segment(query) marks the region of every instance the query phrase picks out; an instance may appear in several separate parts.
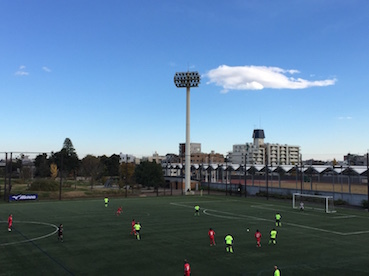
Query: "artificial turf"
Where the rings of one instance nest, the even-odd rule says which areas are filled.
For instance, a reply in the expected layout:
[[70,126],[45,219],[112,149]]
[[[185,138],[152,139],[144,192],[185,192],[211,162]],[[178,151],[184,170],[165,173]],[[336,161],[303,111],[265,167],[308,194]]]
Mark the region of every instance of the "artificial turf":
[[[111,198],[108,207],[104,207],[104,199],[0,203],[0,275],[165,275],[183,275],[183,260],[187,259],[191,265],[192,275],[273,275],[274,265],[278,265],[283,275],[367,275],[369,271],[369,214],[361,210],[338,209],[337,213],[329,214],[307,208],[303,212],[292,209],[291,202],[253,198],[222,196],[169,196],[163,197],[129,198]],[[142,224],[140,241],[130,234],[132,218]],[[226,253],[224,245],[224,236],[230,233],[234,238],[234,254]],[[269,233],[272,228],[276,228],[278,232],[277,245],[268,245]],[[210,227],[215,230],[217,246],[210,247],[207,233]],[[64,243],[58,242],[56,228],[61,222],[64,226]],[[262,232],[262,247],[257,249],[254,235],[256,228]],[[6,222],[9,213],[13,214],[13,231],[8,233]],[[282,215],[282,227],[275,227],[274,216],[277,211]],[[194,216],[194,204],[200,205],[200,216]],[[121,216],[116,216],[115,212],[120,205],[124,208]]]

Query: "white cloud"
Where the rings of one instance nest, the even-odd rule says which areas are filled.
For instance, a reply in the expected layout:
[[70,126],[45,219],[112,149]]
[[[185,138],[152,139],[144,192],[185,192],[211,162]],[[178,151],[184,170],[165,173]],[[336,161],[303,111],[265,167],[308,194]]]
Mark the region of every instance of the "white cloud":
[[350,120],[353,118],[350,116],[345,116],[347,117],[343,116],[338,117],[339,120]]
[[49,67],[43,66],[42,69],[46,72],[51,72],[51,69],[47,68]]
[[20,76],[25,76],[29,75],[29,72],[25,71],[26,66],[22,65],[21,65],[18,70],[18,71],[15,72],[15,75]]
[[208,78],[209,80],[207,84],[215,83],[215,85],[220,86],[224,89],[221,91],[225,93],[231,90],[260,90],[265,88],[276,89],[302,89],[310,87],[335,85],[336,79],[330,79],[314,81],[305,80],[305,79],[292,77],[293,74],[301,73],[297,70],[286,70],[278,67],[256,66],[232,66],[222,65],[217,68],[211,70],[203,76]]

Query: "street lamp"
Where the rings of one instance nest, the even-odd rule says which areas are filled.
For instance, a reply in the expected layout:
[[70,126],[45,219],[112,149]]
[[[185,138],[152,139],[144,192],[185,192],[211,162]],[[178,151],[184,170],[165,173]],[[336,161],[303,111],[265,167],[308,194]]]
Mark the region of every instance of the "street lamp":
[[177,88],[186,88],[186,136],[185,159],[185,191],[191,190],[190,173],[190,163],[191,159],[190,150],[190,87],[198,87],[200,80],[200,76],[198,72],[187,72],[176,72],[174,78],[174,82]]

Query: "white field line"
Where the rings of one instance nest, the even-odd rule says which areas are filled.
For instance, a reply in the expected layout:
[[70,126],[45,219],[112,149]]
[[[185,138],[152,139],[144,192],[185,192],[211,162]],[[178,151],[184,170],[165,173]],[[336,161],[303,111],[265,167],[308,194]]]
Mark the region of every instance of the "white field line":
[[190,206],[178,203],[171,203],[169,204],[182,207],[193,208],[195,207],[191,206]]
[[[41,222],[25,221],[16,221],[16,224],[20,223],[35,224],[50,226],[55,228],[56,229],[52,232],[48,234],[34,238],[21,241],[6,243],[4,243],[0,244],[0,246],[12,245],[16,244],[25,243],[27,242],[34,241],[46,238],[53,235],[57,233],[58,229],[58,228],[56,225],[48,223]],[[7,223],[7,221],[0,221],[0,223]]]
[[[291,211],[291,208],[293,207],[289,207],[277,206],[277,208],[267,208],[262,206],[274,206],[270,204],[267,205],[251,205],[252,208],[256,208],[261,209],[274,211],[284,209],[284,211],[282,212],[289,213],[295,213],[295,211]],[[313,213],[303,212],[302,212],[299,214],[306,216],[319,216],[319,217],[321,216]]]
[[196,201],[190,202],[186,201],[174,203],[169,203],[174,205],[184,203],[192,204],[209,203],[221,203],[228,202],[226,203],[231,202],[236,202],[239,200],[211,200],[207,201]]
[[[264,205],[251,205],[252,208],[264,209],[265,210],[270,210],[274,211],[278,209],[279,210],[284,209],[284,211],[282,212],[289,213],[296,213],[295,211],[291,211],[291,208],[293,207],[289,207],[277,206],[277,208],[267,208],[263,206],[275,206],[270,204],[266,205],[262,204]],[[321,215],[310,212],[300,212],[300,215],[305,216],[312,216],[321,217]],[[305,207],[306,211],[307,209],[311,210],[315,209],[316,210],[324,211],[323,209],[319,209],[315,208]],[[294,210],[298,209],[299,208],[295,208]],[[329,217],[332,218],[334,217]]]
[[344,219],[351,218],[355,218],[358,216],[352,215],[347,215],[345,216],[341,216],[331,217],[331,219]]
[[[203,213],[207,215],[212,216],[228,219],[254,219],[254,220],[274,222],[274,220],[266,219],[253,216],[237,214],[228,212],[220,211],[212,209],[205,209],[204,208]],[[284,222],[284,225],[288,225],[300,228],[312,230],[322,232],[334,234],[342,236],[356,235],[369,233],[369,229],[368,231],[364,231],[350,232],[345,233],[337,231],[333,231],[314,227],[303,225],[292,223],[288,223]],[[189,206],[181,204],[175,203],[171,203],[171,204],[183,207],[192,208],[194,207],[190,206]],[[220,213],[220,215],[208,213],[210,212],[208,211],[213,212]]]
[[[241,219],[250,218],[255,220],[264,221],[268,221],[275,222],[272,220],[266,219],[252,216],[237,214],[221,211],[210,209],[204,209],[203,212],[205,214],[211,216],[223,218],[232,219]],[[213,212],[224,214],[226,215],[217,215],[209,213],[208,211]],[[227,215],[229,216],[226,216]]]
[[[190,202],[184,201],[186,202],[173,202],[169,204],[182,207],[193,208],[195,207],[193,206],[188,206],[188,204],[200,204],[198,203],[200,202],[195,201],[197,202]],[[223,203],[225,201],[216,200],[212,200],[214,201],[201,201],[200,203]],[[226,200],[226,202],[231,202],[236,201],[238,200]]]

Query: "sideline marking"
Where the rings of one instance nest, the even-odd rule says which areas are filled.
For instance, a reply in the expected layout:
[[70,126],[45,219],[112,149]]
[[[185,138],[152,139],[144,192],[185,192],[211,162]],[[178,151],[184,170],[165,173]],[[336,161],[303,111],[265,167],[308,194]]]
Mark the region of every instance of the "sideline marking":
[[[218,203],[231,202],[236,202],[240,200],[213,200],[209,201],[193,201],[189,202],[187,201],[176,202],[178,203],[174,202],[173,202],[169,204],[181,206],[185,206],[186,205],[180,204],[183,203],[193,204],[212,203],[216,203],[214,202]],[[191,207],[193,207],[192,205]],[[187,204],[186,206],[187,207]]]
[[[172,202],[168,204],[178,206],[182,207],[193,208],[195,207],[193,206],[188,206],[188,204],[211,203],[217,203],[232,202],[236,202],[239,200],[212,200],[210,201],[203,201],[199,202],[197,201],[189,202],[185,201],[179,202]],[[185,204],[182,204],[183,203]]]
[[[243,219],[248,218],[261,221],[265,221],[274,222],[274,220],[261,218],[247,215],[238,214],[210,209],[205,209],[204,208],[203,213],[207,215],[217,217],[229,219]],[[301,228],[318,231],[328,233],[344,236],[363,234],[369,233],[369,230],[363,231],[349,232],[345,233],[341,232],[328,230],[314,227],[297,224],[292,223],[284,222],[285,225],[288,225],[296,227]],[[188,206],[180,204],[172,203],[171,204],[183,207],[187,207],[192,208],[192,206]],[[209,211],[223,214],[225,215],[217,215],[209,213]]]
[[[56,228],[54,229],[56,230],[51,233],[45,235],[30,239],[28,239],[21,241],[5,243],[0,244],[0,246],[2,246],[18,244],[35,241],[38,240],[51,236],[57,233],[58,229],[58,228],[56,225],[48,223],[41,222],[25,221],[16,221],[16,224],[21,223],[36,224],[50,226]],[[0,221],[0,223],[7,223],[7,221]]]

